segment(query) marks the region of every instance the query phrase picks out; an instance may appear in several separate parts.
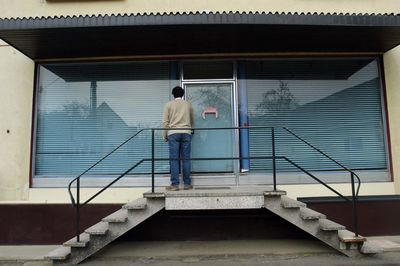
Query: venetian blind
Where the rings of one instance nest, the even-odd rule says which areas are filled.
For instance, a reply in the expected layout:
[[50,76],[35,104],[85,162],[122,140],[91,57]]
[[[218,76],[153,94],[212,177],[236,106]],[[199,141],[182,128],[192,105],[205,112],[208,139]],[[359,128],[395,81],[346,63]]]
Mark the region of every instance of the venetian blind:
[[[44,65],[40,67],[37,100],[36,158],[35,171],[36,176],[45,177],[58,177],[73,176],[79,174],[142,128],[161,127],[163,106],[170,98],[171,87],[177,82],[173,77],[170,63],[138,63],[124,62],[119,63],[58,64]],[[129,142],[89,172],[87,176],[102,176],[106,177],[123,173],[133,165],[143,158],[151,158],[151,131],[145,131]],[[156,157],[167,157],[167,145],[161,141],[161,135],[157,131],[156,138]],[[145,163],[132,173],[150,173],[150,163]],[[169,168],[167,162],[158,162],[156,171],[161,172],[168,172]]]
[[[352,169],[387,169],[386,160],[385,141],[381,92],[377,61],[372,59],[315,59],[295,60],[285,60],[245,61],[246,80],[245,84],[247,92],[249,119],[249,126],[264,125],[278,127],[287,127],[300,136],[342,163]],[[283,130],[277,128],[276,137],[277,155],[285,156],[309,170],[326,171],[339,170],[338,166],[322,156]],[[249,150],[251,156],[271,155],[271,135],[270,130],[253,130],[249,132]],[[250,165],[250,171],[271,171],[271,160],[251,160]],[[278,167],[280,171],[299,171],[284,161],[278,161]]]

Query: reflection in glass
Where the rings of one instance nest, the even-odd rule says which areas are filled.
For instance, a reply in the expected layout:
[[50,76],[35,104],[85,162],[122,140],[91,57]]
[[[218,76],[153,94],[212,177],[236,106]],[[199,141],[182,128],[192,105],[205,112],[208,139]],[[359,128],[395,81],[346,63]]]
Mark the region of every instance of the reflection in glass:
[[[59,177],[79,174],[142,128],[160,127],[163,106],[170,98],[170,88],[176,84],[177,80],[170,80],[170,68],[168,63],[103,63],[101,64],[58,64],[41,66],[39,79],[36,144],[36,160],[35,175],[43,177]],[[88,173],[88,175],[101,175],[106,176],[120,174],[145,157],[150,158],[151,144],[150,132],[146,131],[120,149]],[[160,157],[167,155],[167,147],[162,141],[160,136],[156,136],[156,155]],[[158,172],[168,172],[169,168],[167,162],[160,162],[156,164]],[[134,173],[150,172],[150,164],[147,163],[136,169]]]
[[[259,125],[281,127],[288,127],[305,139],[326,152],[334,158],[338,158],[346,166],[353,169],[387,169],[380,89],[380,83],[377,64],[376,60],[366,59],[306,59],[304,60],[279,60],[249,61],[245,63],[246,71],[246,83],[248,101],[249,123],[252,127]],[[278,155],[285,155],[309,170],[325,171],[339,170],[337,166],[283,131],[277,131],[277,148]],[[271,155],[271,146],[270,141],[265,141],[266,137],[270,140],[270,132],[266,130],[252,131],[250,133],[250,155]],[[271,171],[271,162],[251,160],[250,171]],[[286,163],[279,162],[279,169],[289,171],[298,171]]]
[[[195,128],[211,128],[232,127],[233,123],[232,108],[232,86],[229,84],[187,84],[186,89],[187,99],[192,103],[195,115]],[[196,130],[192,142],[192,158],[203,158],[207,157],[211,158],[232,157],[233,145],[232,138],[233,140],[233,130]],[[233,172],[233,164],[232,160],[216,160],[214,161],[192,161],[192,172]],[[213,110],[210,113],[204,112],[208,110]]]

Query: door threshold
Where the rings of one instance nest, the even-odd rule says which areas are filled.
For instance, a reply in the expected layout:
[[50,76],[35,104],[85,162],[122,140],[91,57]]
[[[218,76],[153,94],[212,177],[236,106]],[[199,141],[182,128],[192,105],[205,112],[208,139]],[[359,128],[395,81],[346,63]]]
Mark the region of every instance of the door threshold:
[[194,190],[209,190],[216,189],[214,190],[227,189],[231,189],[231,187],[224,187],[208,186],[202,186],[200,187],[194,187]]

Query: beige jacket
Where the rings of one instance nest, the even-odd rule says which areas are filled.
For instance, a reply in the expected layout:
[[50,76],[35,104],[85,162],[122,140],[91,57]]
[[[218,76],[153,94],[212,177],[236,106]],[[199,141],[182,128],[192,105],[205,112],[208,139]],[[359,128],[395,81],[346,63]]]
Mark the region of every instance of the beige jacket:
[[[164,107],[162,126],[164,128],[171,128],[171,130],[164,130],[163,133],[163,138],[167,140],[167,136],[175,133],[191,133],[190,129],[194,122],[194,116],[193,109],[191,103],[180,98],[176,98],[176,99],[168,102]],[[187,128],[190,130],[172,130],[174,128]]]

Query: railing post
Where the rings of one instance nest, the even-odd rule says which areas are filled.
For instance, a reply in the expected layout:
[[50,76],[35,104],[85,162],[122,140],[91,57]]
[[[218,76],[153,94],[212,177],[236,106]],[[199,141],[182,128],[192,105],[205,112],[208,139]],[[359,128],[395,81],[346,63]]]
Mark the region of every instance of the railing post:
[[78,178],[77,181],[77,194],[76,211],[76,230],[77,242],[81,241],[80,240],[80,178]]
[[276,188],[276,166],[275,149],[275,131],[274,127],[271,128],[272,144],[272,154],[273,170],[273,175],[274,191],[278,190]]
[[351,178],[352,192],[352,196],[353,214],[353,219],[354,223],[355,235],[357,237],[359,236],[358,231],[358,219],[357,202],[357,198],[355,194],[354,174],[352,171],[351,174]]
[[154,157],[155,145],[154,140],[155,142],[154,136],[155,138],[155,131],[156,130],[152,129],[152,156],[151,154],[152,158],[151,160],[152,164],[152,193],[156,192],[155,191],[154,188],[155,184],[154,179],[154,173],[155,167],[154,163],[155,163]]

